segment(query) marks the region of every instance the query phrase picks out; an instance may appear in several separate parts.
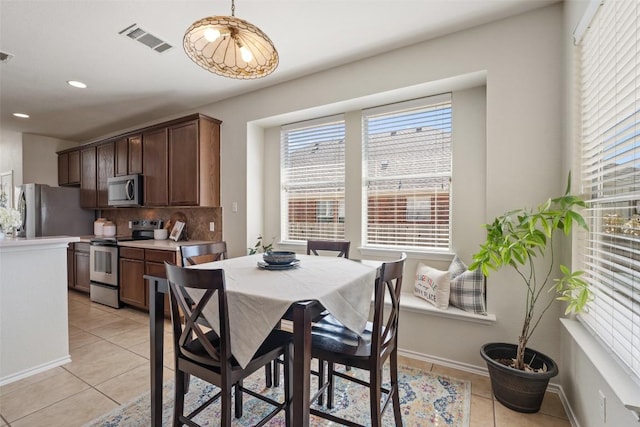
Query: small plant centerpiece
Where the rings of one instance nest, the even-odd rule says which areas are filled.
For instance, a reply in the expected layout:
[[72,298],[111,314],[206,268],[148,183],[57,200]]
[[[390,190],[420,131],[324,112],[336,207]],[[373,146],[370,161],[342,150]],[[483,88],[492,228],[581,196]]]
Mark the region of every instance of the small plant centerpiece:
[[273,249],[273,242],[276,238],[272,239],[272,242],[266,245],[264,244],[262,236],[258,236],[257,240],[253,248],[248,248],[248,253],[249,255],[253,255],[261,252],[263,253],[267,253],[272,251]]
[[[558,373],[557,365],[547,356],[526,347],[544,315],[557,299],[567,303],[565,314],[582,311],[591,297],[587,282],[581,278],[582,271],[573,272],[566,266],[560,265],[558,274],[554,249],[554,237],[559,236],[569,236],[574,225],[587,230],[587,224],[577,209],[586,206],[582,199],[570,193],[571,175],[564,195],[544,202],[535,209],[518,209],[496,217],[492,223],[486,224],[487,238],[473,258],[470,270],[480,269],[487,278],[491,271],[508,266],[516,271],[525,290],[524,318],[517,345],[500,343],[490,343],[482,347],[481,354],[487,363],[495,397],[507,407],[522,412],[538,412],[549,380]],[[539,298],[546,292],[556,292],[556,298],[544,301]],[[534,387],[531,380],[546,377],[542,382]],[[525,380],[524,384],[513,381],[512,374]],[[540,389],[542,394],[534,396],[532,388]],[[547,263],[541,262],[536,258],[546,258]]]

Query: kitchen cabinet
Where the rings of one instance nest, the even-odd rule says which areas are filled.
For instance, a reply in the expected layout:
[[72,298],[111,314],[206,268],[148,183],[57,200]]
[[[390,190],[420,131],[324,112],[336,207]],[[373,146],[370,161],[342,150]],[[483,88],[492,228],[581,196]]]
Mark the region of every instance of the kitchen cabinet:
[[68,185],[76,185],[80,184],[81,178],[81,171],[80,150],[76,150],[69,152],[68,165]]
[[[120,270],[120,300],[125,303],[141,309],[149,310],[148,285],[147,281],[142,277],[146,274],[158,277],[166,278],[164,262],[167,261],[172,263],[176,263],[176,254],[174,250],[163,250],[120,247],[120,258],[119,262]],[[170,317],[170,311],[168,297],[165,298],[165,315]]]
[[115,142],[107,142],[96,147],[97,155],[97,208],[104,208],[108,207],[108,190],[107,179],[115,176]]
[[80,150],[75,150],[73,151],[65,152],[58,155],[58,186],[74,186],[80,184]]
[[69,181],[68,175],[69,169],[69,161],[68,163],[69,156],[68,152],[58,155],[58,186],[68,185]]
[[81,171],[80,184],[80,205],[84,208],[97,208],[97,187],[96,146],[81,149],[80,156]]
[[191,121],[186,123],[176,125],[169,127],[169,205],[176,206],[198,205],[199,195],[198,134],[198,121]]
[[81,207],[95,209],[108,208],[107,181],[108,177],[135,174],[144,174],[144,207],[189,206],[216,207],[220,204],[220,121],[200,114],[194,114],[155,125],[103,141],[89,144],[78,149],[58,152],[58,175],[59,185],[81,185]]
[[[157,250],[145,249],[145,274],[159,277],[166,278],[166,271],[164,263],[166,261],[176,265],[176,255],[175,251]],[[165,306],[164,313],[166,317],[170,317],[170,306],[168,294],[165,294]],[[145,288],[148,293],[148,284],[145,280]]]
[[83,292],[89,293],[90,289],[90,264],[89,243],[76,243],[68,245],[67,254],[68,287]]
[[219,206],[220,202],[219,192],[220,166],[220,122],[205,116],[197,116],[199,117],[169,126],[169,172],[169,206]]
[[120,176],[132,174],[141,174],[143,169],[142,158],[142,135],[132,135],[134,136],[125,137],[118,139],[115,143],[115,176]]
[[144,249],[121,247],[119,259],[120,279],[120,298],[121,302],[143,309],[148,309],[148,293],[146,284],[143,276],[145,271],[144,258]]
[[168,206],[168,128],[161,128],[143,133],[142,137],[143,157],[144,191],[144,206]]

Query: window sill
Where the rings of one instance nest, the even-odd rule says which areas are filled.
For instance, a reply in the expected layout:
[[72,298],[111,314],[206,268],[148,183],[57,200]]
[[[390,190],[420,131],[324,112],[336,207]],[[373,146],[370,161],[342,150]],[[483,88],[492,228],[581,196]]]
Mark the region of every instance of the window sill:
[[600,374],[613,390],[624,406],[631,411],[636,412],[636,418],[640,419],[640,386],[632,380],[624,369],[597,339],[588,331],[586,327],[576,320],[564,318],[560,319],[561,323],[584,353],[589,358]]
[[[496,323],[496,318],[495,314],[480,315],[472,313],[450,306],[445,310],[438,309],[433,305],[426,301],[410,293],[403,292],[400,301],[400,309],[425,315],[441,317],[457,320],[490,325]],[[386,300],[385,304],[390,305],[390,301]]]
[[359,247],[357,248],[365,259],[367,256],[388,257],[394,258],[398,256],[398,254],[403,252],[406,253],[408,258],[415,259],[437,261],[444,261],[451,262],[456,254],[445,251],[441,252],[429,251],[422,251],[413,249],[393,248]]

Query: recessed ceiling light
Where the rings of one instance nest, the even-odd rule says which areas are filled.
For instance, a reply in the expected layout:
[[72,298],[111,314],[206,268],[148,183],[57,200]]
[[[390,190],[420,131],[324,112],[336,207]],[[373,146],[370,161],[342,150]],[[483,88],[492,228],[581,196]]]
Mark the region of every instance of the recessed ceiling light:
[[31,117],[27,114],[23,113],[14,113],[12,114],[16,117],[23,118],[28,118]]
[[66,82],[71,86],[78,88],[85,88],[88,86],[84,83],[79,81],[78,81],[71,80]]

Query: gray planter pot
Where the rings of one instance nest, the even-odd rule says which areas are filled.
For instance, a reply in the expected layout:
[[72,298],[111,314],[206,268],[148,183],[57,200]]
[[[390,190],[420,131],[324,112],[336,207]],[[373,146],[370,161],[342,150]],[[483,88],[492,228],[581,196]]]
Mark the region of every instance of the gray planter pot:
[[515,358],[517,350],[517,345],[505,343],[489,343],[482,346],[480,353],[487,364],[494,396],[503,405],[515,411],[527,413],[534,413],[539,411],[549,380],[558,374],[557,364],[549,357],[544,354],[528,348],[525,351],[525,361],[531,361],[530,366],[537,369],[546,364],[548,371],[543,373],[526,372],[503,365],[495,360],[503,358],[508,359]]

